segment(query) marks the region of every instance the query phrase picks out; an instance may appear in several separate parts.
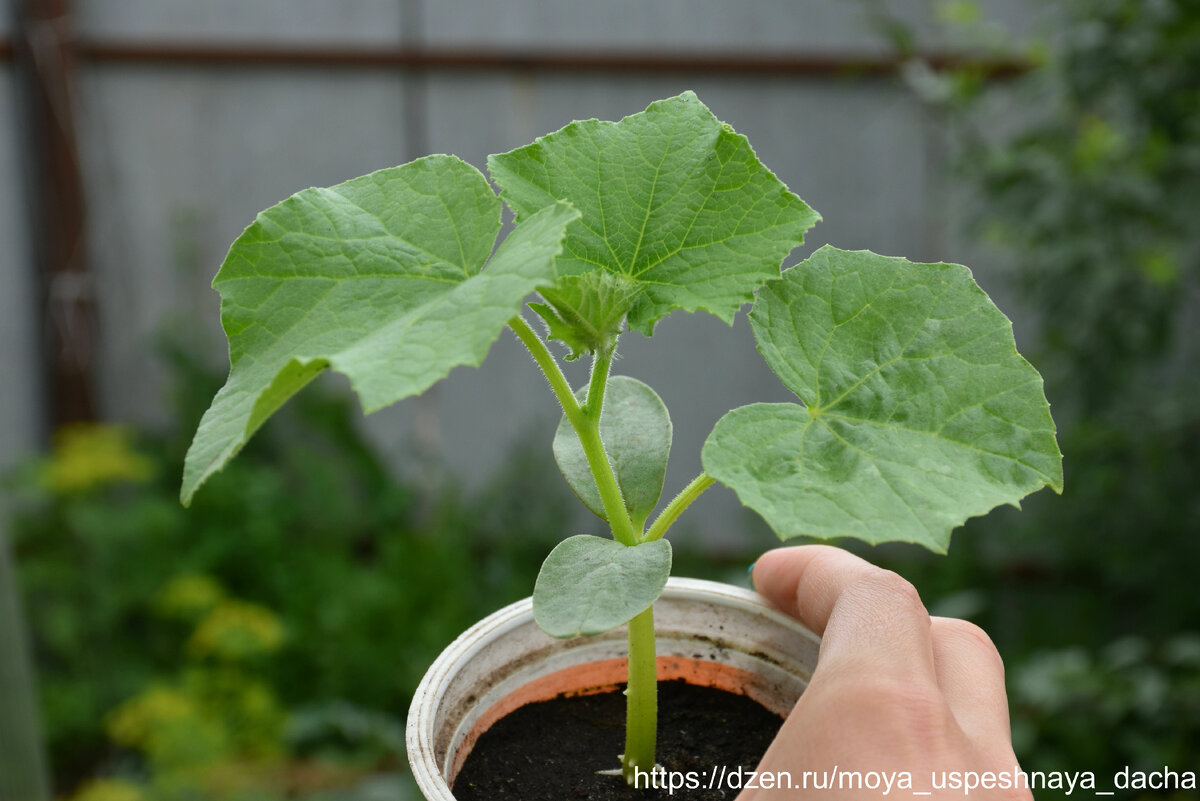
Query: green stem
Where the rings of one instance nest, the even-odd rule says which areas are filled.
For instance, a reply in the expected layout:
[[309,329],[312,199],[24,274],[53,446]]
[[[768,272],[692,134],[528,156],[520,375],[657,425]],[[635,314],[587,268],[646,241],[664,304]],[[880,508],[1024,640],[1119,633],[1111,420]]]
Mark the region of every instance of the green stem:
[[550,353],[542,339],[534,332],[520,315],[516,315],[507,322],[516,335],[527,348],[541,369],[558,399],[566,417],[577,433],[598,489],[610,527],[616,540],[627,546],[637,545],[639,539],[628,514],[612,467],[603,446],[599,433],[599,420],[605,387],[613,354],[612,348],[597,354],[589,384],[589,396],[585,408],[579,405],[557,362]]
[[715,483],[715,479],[702,472],[679,493],[674,498],[656,519],[642,539],[643,542],[653,541],[661,538],[684,510],[706,490]]
[[596,353],[589,384],[588,392],[584,407],[585,415],[595,420],[598,425],[603,404],[603,400],[612,361],[615,350],[613,347]]
[[575,428],[597,486],[614,539],[627,546],[638,545],[639,537],[628,512],[613,469],[603,445],[599,430],[604,392],[612,359],[612,348],[596,354],[589,386],[589,394],[583,410],[582,423]]
[[634,785],[636,768],[646,774],[654,768],[655,762],[657,715],[657,683],[653,607],[651,606],[630,620],[628,626],[628,666],[626,736],[622,767],[623,777],[630,786]]
[[[626,546],[636,546],[640,539],[625,505],[615,474],[600,437],[599,424],[614,348],[606,348],[596,354],[585,402],[581,408],[555,359],[540,338],[518,314],[509,321],[510,327],[527,348],[545,375],[563,408],[566,417],[578,435],[600,495],[614,538]],[[654,766],[657,726],[656,646],[653,625],[653,610],[651,606],[629,621],[628,628],[628,666],[626,746],[622,763],[623,776],[631,786],[634,781],[634,768],[649,772]],[[690,500],[680,505],[676,517]]]
[[508,325],[526,347],[544,374],[572,426],[578,430],[584,421],[583,411],[570,387],[557,362],[546,347],[545,344],[520,315],[516,315],[508,321]]
[[[631,787],[635,784],[636,771],[649,772],[654,768],[657,732],[657,664],[652,605],[629,621],[626,702],[626,739],[622,765],[622,776]],[[599,424],[614,348],[607,348],[596,353],[584,408],[585,426],[578,432],[586,451],[593,446],[603,459],[603,469],[598,470],[589,453],[589,463],[600,490],[615,538],[627,545],[637,545],[644,518],[635,525],[626,509],[612,466],[608,459],[599,435]],[[594,437],[594,445],[588,444]]]

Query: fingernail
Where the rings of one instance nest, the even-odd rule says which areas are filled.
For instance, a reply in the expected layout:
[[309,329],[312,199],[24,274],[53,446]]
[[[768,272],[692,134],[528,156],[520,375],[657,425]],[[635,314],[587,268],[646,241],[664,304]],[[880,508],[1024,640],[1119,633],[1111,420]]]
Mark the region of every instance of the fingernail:
[[756,561],[751,563],[747,569],[747,572],[751,574],[753,573],[755,566],[757,563],[757,559]]

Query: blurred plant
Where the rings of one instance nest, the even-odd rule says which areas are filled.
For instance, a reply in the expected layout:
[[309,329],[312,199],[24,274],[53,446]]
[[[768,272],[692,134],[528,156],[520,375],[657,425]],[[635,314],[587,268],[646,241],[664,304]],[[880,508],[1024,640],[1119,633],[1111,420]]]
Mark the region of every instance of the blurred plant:
[[1087,768],[1107,777],[1128,765],[1137,770],[1160,770],[1164,765],[1189,770],[1198,732],[1194,721],[1200,720],[1200,635],[1182,634],[1156,648],[1140,637],[1121,638],[1095,653],[1078,647],[1040,652],[1012,671],[1010,699],[1014,730],[1014,746],[1019,753],[1038,754],[1039,769],[1076,771]]
[[[412,691],[428,663],[459,632],[497,606],[530,594],[539,560],[560,537],[573,502],[550,476],[554,464],[515,453],[509,480],[529,485],[519,492],[494,484],[469,497],[452,487],[424,503],[404,483],[396,481],[358,432],[346,397],[320,392],[296,400],[186,512],[177,501],[177,472],[186,443],[181,435],[108,427],[81,429],[59,440],[50,456],[27,465],[8,480],[16,562],[34,642],[42,709],[57,786],[63,789],[124,764],[131,749],[153,762],[192,747],[212,753],[333,753],[341,735],[286,737],[280,714],[294,708],[311,723],[315,710],[348,703],[381,726],[404,715]],[[193,399],[210,397],[222,379],[180,342],[164,344],[182,431],[191,431],[202,410]],[[369,737],[355,741],[363,750],[340,749],[357,776],[374,758],[398,766],[401,761]],[[326,787],[328,771],[289,778],[290,786]],[[128,791],[124,784],[100,783],[79,790],[103,794]],[[537,508],[514,510],[514,499],[539,497]],[[238,736],[213,722],[237,720]]]
[[[1045,66],[1010,88],[977,87],[975,93],[957,94],[953,114],[959,170],[980,196],[973,229],[1001,247],[1013,280],[1042,327],[1035,351],[1059,420],[1064,451],[1072,455],[1063,499],[1031,498],[1029,516],[999,515],[987,524],[1018,529],[1024,542],[1019,552],[989,553],[1017,571],[1029,601],[1014,600],[1023,618],[1044,614],[1047,595],[1092,595],[1102,604],[1067,602],[1056,607],[1104,615],[1092,620],[1056,615],[1054,626],[1097,646],[1125,633],[1168,636],[1200,618],[1200,595],[1172,590],[1191,585],[1190,568],[1200,557],[1200,496],[1193,489],[1200,463],[1200,241],[1194,224],[1200,202],[1200,6],[1184,0],[1063,0],[1055,35],[1044,49]],[[996,102],[1004,110],[997,126]]]
[[[112,741],[142,756],[146,780],[141,788],[150,799],[191,796],[210,798],[237,797],[242,791],[257,789],[265,777],[273,778],[281,763],[284,713],[272,689],[260,677],[267,657],[278,649],[282,641],[280,622],[267,608],[224,597],[218,584],[205,576],[180,576],[170,582],[162,595],[176,597],[202,586],[210,590],[211,607],[191,606],[194,629],[181,649],[187,655],[179,674],[149,686],[107,715],[107,732]],[[178,612],[181,607],[168,605],[163,611]]]
[[285,738],[292,753],[346,763],[385,763],[389,760],[404,760],[405,748],[405,734],[403,726],[393,717],[343,701],[334,701],[299,709],[290,717]]
[[1168,657],[1191,640],[1175,636],[1200,620],[1200,595],[1194,591],[1193,567],[1200,557],[1200,336],[1200,240],[1195,223],[1200,203],[1200,5],[1190,0],[1062,0],[1039,7],[1054,27],[1045,40],[1019,47],[965,1],[941,3],[939,21],[953,27],[951,38],[985,53],[1024,54],[1032,69],[1009,84],[983,80],[977,68],[939,69],[918,59],[915,34],[888,14],[883,2],[865,0],[881,33],[912,59],[903,78],[947,125],[957,181],[955,199],[970,199],[970,232],[990,247],[1036,322],[1037,338],[1026,350],[1044,375],[1067,464],[1063,497],[1032,497],[1020,515],[1003,511],[969,524],[975,531],[1002,526],[1006,536],[960,536],[945,563],[931,567],[920,555],[893,553],[893,566],[914,580],[927,598],[956,597],[970,586],[975,617],[994,637],[1011,669],[1018,751],[1028,768],[1100,768],[1143,760],[1148,766],[1181,762],[1181,747],[1200,738],[1200,709],[1194,702],[1198,665]]
[[215,579],[204,574],[184,573],[176,576],[169,581],[155,597],[153,606],[156,612],[166,618],[188,621],[194,621],[214,608],[225,599],[225,591]]
[[87,780],[72,797],[72,801],[146,801],[146,797],[142,788],[136,784],[123,779],[105,778]]
[[123,426],[77,423],[65,426],[56,432],[52,457],[44,461],[39,472],[40,481],[51,493],[64,494],[86,491],[124,482],[143,483],[151,479],[153,472],[153,464],[133,448],[133,430]]
[[[160,595],[159,613],[188,619],[192,628],[178,643],[184,659],[176,675],[165,677],[118,706],[107,717],[107,732],[112,742],[139,756],[138,761],[122,765],[121,776],[87,781],[71,797],[71,801],[166,801],[189,799],[248,801],[334,793],[334,797],[376,771],[384,757],[396,761],[402,752],[402,736],[383,750],[367,748],[366,741],[347,742],[347,750],[336,754],[326,749],[314,754],[292,746],[285,736],[285,714],[272,688],[262,680],[267,664],[283,643],[280,621],[265,607],[230,598],[212,578],[188,573],[171,579]],[[361,712],[359,718],[383,727],[386,715]],[[304,727],[306,716],[302,712],[287,728]]]
[[222,600],[201,621],[188,642],[188,653],[198,656],[211,656],[223,661],[237,662],[275,651],[280,646],[283,634],[279,621],[270,611],[254,604],[249,604],[235,600]]

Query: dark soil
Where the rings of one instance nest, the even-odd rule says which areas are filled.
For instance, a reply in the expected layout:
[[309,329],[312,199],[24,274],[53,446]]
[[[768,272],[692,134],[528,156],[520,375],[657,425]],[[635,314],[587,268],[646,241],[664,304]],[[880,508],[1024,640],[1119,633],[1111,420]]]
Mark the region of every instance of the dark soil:
[[[732,799],[738,794],[736,779],[730,781],[731,773],[752,771],[784,721],[747,697],[675,681],[659,683],[658,763],[673,773],[673,783],[699,785],[693,789],[677,786],[673,793],[666,789],[668,778],[659,778],[661,789],[637,790],[628,787],[620,776],[596,775],[596,771],[618,767],[617,755],[624,749],[624,696],[620,693],[560,698],[519,708],[492,726],[480,739],[467,758],[452,791],[460,801],[489,801],[496,798],[524,801],[650,801],[661,799],[676,801]],[[727,786],[720,787],[723,768]]]

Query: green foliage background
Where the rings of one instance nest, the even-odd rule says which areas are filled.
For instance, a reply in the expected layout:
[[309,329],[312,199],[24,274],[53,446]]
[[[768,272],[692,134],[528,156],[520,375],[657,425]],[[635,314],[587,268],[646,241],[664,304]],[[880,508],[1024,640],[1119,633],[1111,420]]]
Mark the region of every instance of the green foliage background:
[[[76,801],[152,801],[181,798],[268,799],[297,796],[350,800],[382,792],[405,798],[403,724],[415,685],[441,649],[479,618],[531,593],[540,564],[577,514],[578,503],[555,466],[548,439],[513,453],[505,474],[471,495],[450,485],[433,493],[392,477],[356,427],[360,412],[351,398],[316,387],[296,397],[185,510],[178,502],[178,472],[189,434],[223,379],[196,356],[197,347],[170,339],[160,348],[173,380],[177,428],[165,433],[106,425],[63,431],[51,453],[7,478],[14,546],[34,648],[43,718],[58,792],[74,792]],[[676,566],[681,574],[744,582],[749,556],[734,553],[712,560],[686,547]]]
[[[143,777],[147,760],[110,738],[113,710],[153,686],[179,685],[188,669],[225,670],[222,660],[195,658],[196,622],[163,612],[163,597],[184,578],[201,587],[207,582],[232,598],[256,605],[278,622],[283,641],[241,667],[240,684],[262,682],[278,706],[301,714],[291,725],[309,733],[288,740],[282,728],[256,750],[283,754],[340,749],[357,758],[372,749],[367,722],[380,714],[399,732],[415,684],[441,648],[479,617],[529,594],[539,563],[561,535],[561,521],[572,516],[574,501],[561,481],[544,487],[554,470],[547,447],[544,466],[518,453],[507,478],[470,497],[450,489],[431,499],[392,479],[354,426],[359,413],[348,399],[326,392],[306,392],[185,510],[177,501],[178,472],[189,433],[221,381],[183,348],[167,349],[176,383],[178,436],[104,428],[74,432],[48,457],[11,478],[14,544],[34,639],[43,714],[60,791],[98,770]],[[403,765],[402,736],[396,736],[393,753],[379,754],[382,767]],[[255,748],[225,750],[222,765],[254,755]],[[320,710],[330,704],[352,704],[331,718]],[[265,784],[292,785],[278,775]]]
[[[949,123],[956,183],[971,193],[975,208],[969,233],[990,245],[1032,319],[1023,350],[1045,377],[1064,455],[1065,490],[1061,499],[1042,493],[1026,500],[1023,511],[999,510],[955,536],[948,559],[939,563],[905,553],[891,561],[949,614],[969,614],[992,634],[1008,663],[1015,745],[1026,769],[1095,770],[1103,783],[1122,767],[1160,771],[1164,765],[1194,769],[1200,742],[1200,594],[1194,591],[1194,567],[1200,554],[1200,242],[1195,222],[1200,212],[1200,6],[1188,0],[1066,0],[1055,4],[1053,37],[1028,48],[1037,68],[1009,86],[985,82],[971,70],[921,75],[914,85]],[[971,3],[945,3],[946,19],[987,34]]]

